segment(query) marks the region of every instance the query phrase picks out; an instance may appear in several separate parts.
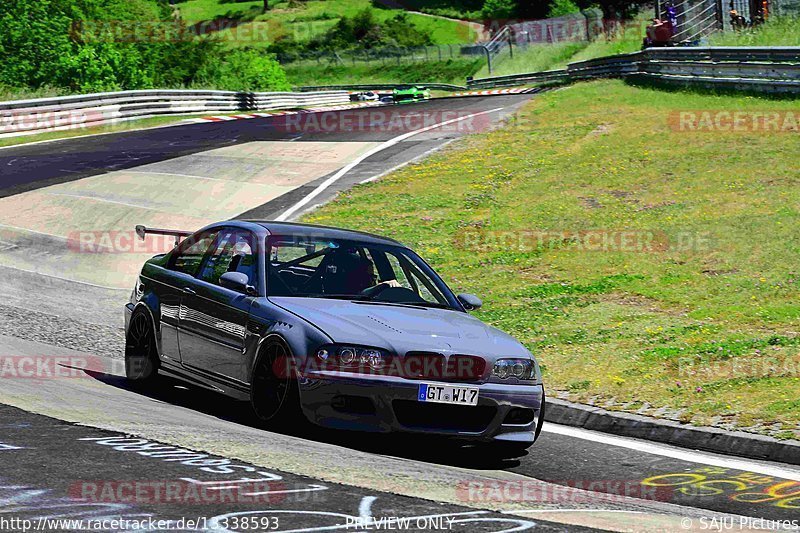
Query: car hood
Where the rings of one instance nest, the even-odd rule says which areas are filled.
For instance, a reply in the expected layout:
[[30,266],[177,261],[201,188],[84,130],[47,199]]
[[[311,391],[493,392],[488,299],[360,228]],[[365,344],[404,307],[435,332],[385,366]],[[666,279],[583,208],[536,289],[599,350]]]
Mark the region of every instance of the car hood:
[[402,354],[408,351],[434,351],[447,354],[454,353],[480,355],[490,359],[501,357],[531,357],[530,352],[511,336],[463,312],[453,310],[417,307],[402,305],[315,298],[271,297],[271,301],[321,329],[337,343],[348,343],[385,348],[394,353]]

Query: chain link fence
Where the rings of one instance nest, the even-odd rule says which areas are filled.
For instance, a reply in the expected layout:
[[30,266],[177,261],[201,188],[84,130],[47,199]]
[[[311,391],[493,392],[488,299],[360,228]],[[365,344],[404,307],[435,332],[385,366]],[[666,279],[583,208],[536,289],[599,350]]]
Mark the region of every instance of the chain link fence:
[[416,47],[394,47],[366,48],[343,50],[295,52],[280,53],[276,57],[281,64],[328,66],[332,65],[355,66],[361,64],[397,65],[422,62],[443,61],[462,58],[473,54],[473,46],[454,44],[437,45]]

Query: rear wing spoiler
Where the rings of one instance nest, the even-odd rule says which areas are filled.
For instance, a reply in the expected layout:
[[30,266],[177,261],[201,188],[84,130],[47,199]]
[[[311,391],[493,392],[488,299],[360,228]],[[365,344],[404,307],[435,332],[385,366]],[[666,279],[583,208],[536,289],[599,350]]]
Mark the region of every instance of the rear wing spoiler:
[[170,229],[148,228],[143,225],[135,225],[135,233],[143,240],[145,239],[146,235],[151,234],[174,236],[176,246],[184,238],[192,235],[192,232],[180,230]]

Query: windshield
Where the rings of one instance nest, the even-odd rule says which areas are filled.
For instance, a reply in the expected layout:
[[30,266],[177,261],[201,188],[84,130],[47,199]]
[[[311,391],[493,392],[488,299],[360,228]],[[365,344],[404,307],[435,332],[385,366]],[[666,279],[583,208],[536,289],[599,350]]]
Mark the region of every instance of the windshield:
[[268,291],[270,296],[284,296],[318,298],[330,298],[460,309],[453,294],[429,266],[410,250],[397,246],[371,244],[355,241],[334,240],[302,236],[272,236],[268,241]]

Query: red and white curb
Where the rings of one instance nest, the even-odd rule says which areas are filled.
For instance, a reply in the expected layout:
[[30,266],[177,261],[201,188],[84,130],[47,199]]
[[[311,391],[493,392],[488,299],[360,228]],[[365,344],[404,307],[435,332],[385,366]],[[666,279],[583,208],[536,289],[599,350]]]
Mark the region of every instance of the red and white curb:
[[219,122],[254,119],[288,115],[293,115],[301,113],[317,112],[334,111],[377,106],[382,104],[378,102],[367,102],[358,104],[330,106],[306,108],[302,110],[278,111],[270,113],[247,113],[232,115],[227,115],[211,116],[187,120],[186,123],[200,123]]
[[452,96],[486,96],[495,95],[518,94],[530,94],[538,92],[541,89],[535,88],[511,88],[509,89],[499,89],[476,91],[458,92],[453,94]]

